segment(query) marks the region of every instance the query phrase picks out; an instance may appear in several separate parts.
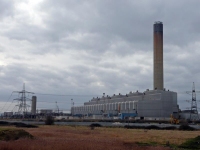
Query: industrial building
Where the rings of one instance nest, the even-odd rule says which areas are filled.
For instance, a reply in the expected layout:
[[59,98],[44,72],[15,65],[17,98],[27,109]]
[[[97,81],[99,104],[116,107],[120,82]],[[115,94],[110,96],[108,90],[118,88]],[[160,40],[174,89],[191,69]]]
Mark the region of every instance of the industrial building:
[[143,92],[131,92],[125,95],[119,94],[111,96],[103,94],[102,98],[92,98],[89,102],[85,102],[83,106],[77,106],[71,108],[72,115],[77,116],[88,116],[97,115],[105,117],[113,117],[117,116],[122,119],[126,117],[136,117],[142,119],[156,119],[158,120],[169,119],[171,114],[176,115],[179,111],[179,107],[177,104],[177,93],[169,90],[165,90],[163,81],[164,77],[163,72],[163,22],[155,22],[153,26],[153,33],[154,41],[153,43],[154,47],[154,51],[153,55],[154,57],[153,76],[153,80],[154,86],[152,91],[148,89]]
[[13,112],[4,112],[4,116],[3,114],[4,118],[8,118],[12,116],[13,116]]
[[169,118],[171,114],[178,114],[177,96],[176,92],[161,90],[147,90],[144,92],[131,92],[128,94],[124,95],[118,94],[120,95],[107,96],[103,96],[100,98],[94,98],[90,101],[89,102],[85,102],[83,106],[72,107],[72,114],[75,115],[79,116],[98,115],[103,115],[108,117],[112,117],[121,115],[125,114],[131,117],[138,117],[141,119],[155,119],[160,120],[167,119]]

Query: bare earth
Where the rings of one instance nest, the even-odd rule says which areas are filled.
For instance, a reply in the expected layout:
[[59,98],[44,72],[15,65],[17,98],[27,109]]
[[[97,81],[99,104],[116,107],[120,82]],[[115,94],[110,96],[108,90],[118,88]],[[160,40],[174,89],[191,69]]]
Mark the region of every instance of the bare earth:
[[[96,128],[92,130],[88,127],[79,126],[75,127],[67,126],[39,126],[39,128],[22,128],[31,134],[36,138],[32,140],[30,139],[21,139],[14,141],[10,141],[6,142],[4,141],[0,141],[0,150],[132,150],[130,149],[139,150],[170,150],[171,148],[165,146],[167,142],[178,145],[184,142],[189,138],[193,138],[200,135],[200,131],[184,131],[162,130],[147,130],[116,128]],[[161,146],[139,146],[135,142],[150,143],[157,143]]]

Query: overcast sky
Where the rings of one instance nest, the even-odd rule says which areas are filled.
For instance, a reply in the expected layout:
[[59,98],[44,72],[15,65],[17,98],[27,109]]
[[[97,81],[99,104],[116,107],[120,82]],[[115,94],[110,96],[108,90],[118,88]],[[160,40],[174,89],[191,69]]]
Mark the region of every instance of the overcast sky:
[[[164,30],[164,87],[178,93],[178,101],[181,109],[185,109],[191,105],[183,101],[192,98],[183,92],[191,90],[193,81],[195,82],[196,90],[200,90],[200,71],[199,67],[200,61],[200,13],[199,8],[200,4],[200,0],[181,0],[177,1],[171,0],[166,1],[160,0],[146,0],[144,1],[134,0],[30,0],[0,0],[0,107],[1,111],[12,110],[16,102],[12,103],[10,108],[8,108],[10,104],[18,95],[14,94],[9,98],[12,91],[21,91],[24,82],[28,91],[38,93],[63,94],[68,95],[87,95],[83,97],[77,96],[70,96],[62,97],[57,96],[51,97],[38,95],[38,101],[49,101],[53,102],[57,101],[59,106],[63,109],[69,109],[71,105],[71,98],[73,98],[76,106],[90,100],[93,96],[98,96],[103,94],[110,95],[121,93],[125,94],[129,92],[139,90],[141,93],[147,89],[153,89],[153,23],[156,21],[162,21]],[[38,105],[47,108],[55,107],[55,104],[45,103]]]

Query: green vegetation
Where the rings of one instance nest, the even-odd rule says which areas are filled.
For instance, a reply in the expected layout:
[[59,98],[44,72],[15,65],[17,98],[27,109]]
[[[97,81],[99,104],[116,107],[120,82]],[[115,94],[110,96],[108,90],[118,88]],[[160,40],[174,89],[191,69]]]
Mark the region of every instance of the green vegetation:
[[124,128],[131,129],[146,129],[151,130],[149,129],[160,130],[177,130],[177,128],[175,126],[161,127],[155,125],[143,126],[133,126],[125,125]]
[[180,125],[179,130],[190,131],[195,131],[196,129],[192,127],[191,127],[188,125]]
[[92,127],[102,127],[102,125],[97,123],[93,123],[89,126]]
[[197,137],[190,139],[183,143],[179,146],[180,148],[191,149],[198,149],[199,150],[200,148],[200,136],[197,136]]
[[13,126],[13,125],[17,127],[30,128],[38,128],[38,126],[29,124],[27,124],[20,122],[12,122],[0,121],[0,126]]
[[31,138],[32,140],[33,136],[24,130],[22,129],[0,129],[0,140],[7,141],[20,139],[18,138]]
[[38,128],[38,126],[34,125],[27,124],[19,122],[13,122],[15,123],[10,123],[11,125],[15,125],[17,127],[30,128]]
[[125,125],[124,128],[131,129],[146,129],[151,130],[149,129],[160,130],[176,130],[189,131],[193,131],[198,130],[188,125],[180,125],[178,129],[174,126],[163,127],[155,126],[157,125],[142,126],[133,126]]

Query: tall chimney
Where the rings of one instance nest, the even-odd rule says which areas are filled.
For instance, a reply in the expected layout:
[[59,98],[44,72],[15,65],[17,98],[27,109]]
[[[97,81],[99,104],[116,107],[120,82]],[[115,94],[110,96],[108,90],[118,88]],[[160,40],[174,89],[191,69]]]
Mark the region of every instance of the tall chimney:
[[36,114],[36,109],[37,97],[36,96],[32,96],[32,100],[31,111],[32,114]]
[[158,21],[154,23],[154,89],[163,90],[164,85],[163,80],[163,23]]

